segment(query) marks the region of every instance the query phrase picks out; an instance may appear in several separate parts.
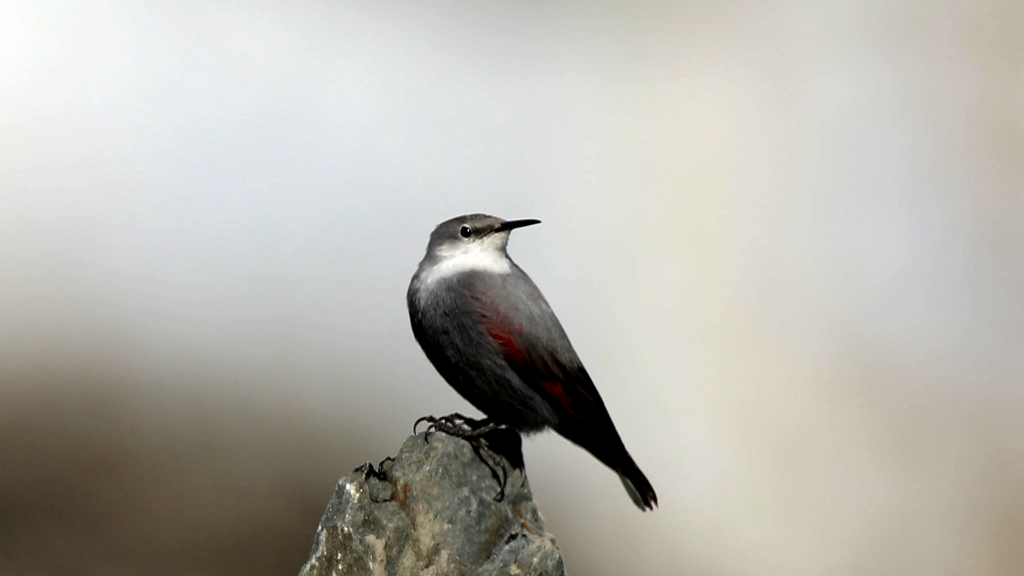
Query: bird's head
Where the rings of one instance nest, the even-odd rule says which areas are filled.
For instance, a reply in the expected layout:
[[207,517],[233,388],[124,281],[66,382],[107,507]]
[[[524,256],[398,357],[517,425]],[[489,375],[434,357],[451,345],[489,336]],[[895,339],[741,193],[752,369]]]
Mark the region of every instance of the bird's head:
[[411,286],[418,289],[433,286],[437,280],[456,276],[465,272],[483,272],[505,274],[512,270],[512,264],[505,249],[512,229],[539,223],[537,219],[507,220],[484,214],[470,214],[453,218],[438,225],[431,235],[426,254],[419,267]]
[[535,219],[506,220],[485,214],[470,214],[456,217],[441,223],[432,232],[427,250],[428,255],[443,260],[473,256],[484,257],[488,255],[504,256],[510,233],[513,229],[541,223]]

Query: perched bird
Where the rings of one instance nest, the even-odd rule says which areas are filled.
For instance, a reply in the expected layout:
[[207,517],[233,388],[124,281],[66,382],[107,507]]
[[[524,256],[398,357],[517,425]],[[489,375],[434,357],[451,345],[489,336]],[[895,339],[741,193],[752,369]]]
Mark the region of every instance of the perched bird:
[[617,473],[633,502],[643,511],[658,505],[654,489],[627,451],[596,388],[550,306],[532,280],[506,253],[511,230],[539,223],[539,219],[507,220],[483,214],[457,216],[438,225],[432,232],[425,255],[411,281],[406,295],[414,336],[440,375],[461,395],[496,424],[505,425],[524,434],[550,428],[585,449]]

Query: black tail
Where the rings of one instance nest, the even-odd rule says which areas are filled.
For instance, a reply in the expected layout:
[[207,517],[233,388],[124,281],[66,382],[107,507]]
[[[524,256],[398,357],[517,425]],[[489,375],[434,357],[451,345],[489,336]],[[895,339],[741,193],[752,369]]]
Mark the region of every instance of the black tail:
[[618,473],[620,479],[628,494],[637,507],[644,511],[651,510],[658,505],[656,494],[651,484],[630,456],[610,419],[605,412],[602,418],[595,419],[601,426],[590,426],[585,434],[579,426],[560,426],[556,430],[565,437],[586,450],[611,469]]
[[620,479],[628,494],[636,506],[643,511],[652,510],[658,503],[656,494],[652,486],[643,473],[632,461],[630,461],[631,467],[618,470]]

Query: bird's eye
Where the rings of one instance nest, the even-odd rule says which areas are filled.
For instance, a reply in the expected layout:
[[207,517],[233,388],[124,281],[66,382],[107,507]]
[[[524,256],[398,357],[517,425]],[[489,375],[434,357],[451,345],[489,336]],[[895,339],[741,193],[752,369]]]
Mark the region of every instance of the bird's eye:
[[472,234],[472,230],[469,226],[465,225],[463,225],[460,229],[460,235],[464,238],[469,238]]

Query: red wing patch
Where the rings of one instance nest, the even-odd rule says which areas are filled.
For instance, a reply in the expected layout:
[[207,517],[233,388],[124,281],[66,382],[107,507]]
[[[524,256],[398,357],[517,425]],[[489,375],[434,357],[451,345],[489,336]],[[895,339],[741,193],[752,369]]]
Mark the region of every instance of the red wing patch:
[[[572,399],[555,376],[541,366],[537,366],[517,340],[523,333],[522,327],[510,321],[499,313],[495,313],[494,309],[488,310],[484,308],[481,318],[491,339],[499,346],[506,361],[528,385],[539,385],[547,394],[552,402],[574,416],[573,403]],[[584,399],[590,399],[584,389]],[[553,376],[556,380],[550,380]]]
[[571,407],[572,402],[571,398],[567,395],[561,383],[550,381],[541,381],[539,384],[570,414],[574,413]]
[[526,354],[520,347],[515,338],[523,333],[522,327],[504,318],[500,311],[491,307],[483,306],[481,318],[488,334],[499,346],[507,361],[511,364],[523,364],[526,359]]
[[525,359],[525,354],[519,347],[514,338],[508,334],[495,328],[488,328],[488,334],[501,348],[505,356],[507,361],[514,363],[522,363]]

